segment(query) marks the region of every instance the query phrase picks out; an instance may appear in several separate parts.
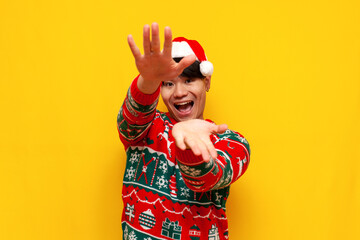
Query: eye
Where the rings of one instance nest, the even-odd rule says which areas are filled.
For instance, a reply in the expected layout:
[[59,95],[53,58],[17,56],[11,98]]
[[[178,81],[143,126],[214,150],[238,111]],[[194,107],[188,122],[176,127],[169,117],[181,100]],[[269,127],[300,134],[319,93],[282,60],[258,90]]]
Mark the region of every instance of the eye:
[[187,79],[186,78],[185,83],[188,84],[194,81],[193,79]]
[[173,86],[173,83],[171,82],[162,82],[162,86],[166,87],[170,87]]

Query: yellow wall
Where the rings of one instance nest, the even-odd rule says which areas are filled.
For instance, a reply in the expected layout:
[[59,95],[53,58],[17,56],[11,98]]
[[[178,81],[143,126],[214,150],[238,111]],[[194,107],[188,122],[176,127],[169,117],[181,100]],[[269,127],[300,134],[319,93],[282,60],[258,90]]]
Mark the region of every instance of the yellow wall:
[[131,81],[137,72],[125,38],[131,32],[140,45],[143,24],[157,21],[162,29],[167,25],[171,26],[175,36],[187,36],[198,40],[202,43],[215,67],[211,89],[208,96],[206,117],[228,125],[246,136],[251,144],[252,158],[248,172],[232,188],[228,204],[229,232],[232,239],[258,240],[263,239],[360,239],[360,209],[360,123],[360,3],[356,0],[314,0],[292,1],[285,0],[175,1],[66,0],[62,1],[38,0],[0,0],[0,7],[0,222],[0,240],[121,239],[121,183],[124,166],[124,151],[116,132],[116,115]]

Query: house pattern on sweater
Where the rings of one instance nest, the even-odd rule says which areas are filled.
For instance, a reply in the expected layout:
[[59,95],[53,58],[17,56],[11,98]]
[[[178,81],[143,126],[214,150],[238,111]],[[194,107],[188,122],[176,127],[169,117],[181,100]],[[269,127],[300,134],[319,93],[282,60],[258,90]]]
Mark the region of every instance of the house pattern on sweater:
[[175,142],[171,132],[176,121],[170,117],[168,113],[163,113],[156,110],[160,90],[151,95],[142,94],[137,88],[136,78],[130,88],[118,115],[118,129],[120,138],[126,150],[127,159],[123,182],[122,196],[124,204],[124,208],[122,217],[123,239],[127,240],[144,239],[148,240],[153,239],[228,239],[228,228],[225,204],[229,194],[230,184],[237,180],[247,169],[250,153],[249,145],[245,138],[237,132],[229,130],[222,134],[211,135],[211,139],[218,153],[218,158],[204,163],[201,158],[196,156],[189,150],[182,151],[175,146]]

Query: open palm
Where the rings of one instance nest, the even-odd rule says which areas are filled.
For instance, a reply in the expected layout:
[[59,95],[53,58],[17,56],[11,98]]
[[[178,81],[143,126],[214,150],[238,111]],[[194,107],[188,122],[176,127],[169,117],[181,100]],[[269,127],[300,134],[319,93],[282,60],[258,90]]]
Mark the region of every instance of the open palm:
[[134,41],[133,37],[129,34],[128,39],[128,43],[134,57],[137,68],[140,74],[140,81],[144,88],[139,90],[149,91],[148,93],[154,92],[162,81],[167,81],[178,77],[183,71],[187,67],[193,63],[196,59],[195,55],[191,55],[184,57],[178,64],[173,60],[171,55],[172,45],[172,35],[170,27],[166,27],[164,31],[164,46],[162,52],[160,48],[159,29],[158,23],[153,23],[151,26],[151,40],[150,37],[150,25],[145,25],[143,29],[143,42],[144,54],[141,53]]

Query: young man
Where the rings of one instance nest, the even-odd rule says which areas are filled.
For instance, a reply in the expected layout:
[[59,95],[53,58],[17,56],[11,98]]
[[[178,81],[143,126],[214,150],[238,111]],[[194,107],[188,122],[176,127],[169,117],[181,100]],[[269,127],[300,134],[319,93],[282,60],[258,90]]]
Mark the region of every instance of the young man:
[[[150,39],[150,26],[146,25],[143,30],[143,39],[144,55],[141,54],[131,35],[127,39],[140,74],[132,83],[118,116],[118,129],[120,138],[125,147],[127,159],[122,191],[124,206],[122,221],[124,239],[228,239],[228,228],[225,204],[228,197],[230,184],[236,181],[246,170],[249,162],[250,152],[249,145],[243,136],[236,132],[227,129],[226,125],[217,125],[209,120],[204,120],[203,115],[206,98],[206,93],[209,89],[213,67],[207,60],[204,51],[198,42],[181,38],[172,39],[171,30],[167,27],[164,32],[165,38],[163,50],[160,50],[159,29],[157,23],[152,23]],[[159,112],[156,108],[160,92],[168,111],[167,113]]]

